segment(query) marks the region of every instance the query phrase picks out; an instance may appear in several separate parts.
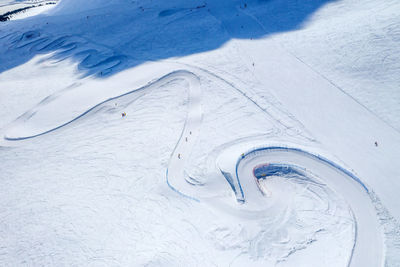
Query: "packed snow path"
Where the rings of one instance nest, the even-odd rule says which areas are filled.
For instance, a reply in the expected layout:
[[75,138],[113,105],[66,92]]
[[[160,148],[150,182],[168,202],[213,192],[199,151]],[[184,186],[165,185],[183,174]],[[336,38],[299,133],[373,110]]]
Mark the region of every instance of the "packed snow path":
[[[60,110],[60,102],[56,101],[61,98],[51,97],[40,103],[35,109],[28,112],[22,116],[9,128],[5,138],[10,141],[24,140],[43,135],[64,127],[90,113],[105,109],[112,109],[116,106],[123,107],[130,104],[143,94],[175,81],[183,82],[188,93],[187,114],[184,126],[181,134],[171,156],[167,171],[167,183],[175,191],[196,201],[202,200],[197,193],[199,189],[196,185],[196,180],[185,173],[185,166],[198,136],[202,118],[200,78],[193,71],[178,69],[169,65],[163,69],[164,74],[146,85],[115,97],[109,98],[97,104],[64,123],[60,123],[60,119],[56,115],[53,120],[47,120],[47,124],[41,125],[42,118],[56,109]],[[252,175],[252,169],[257,165],[263,163],[281,163],[290,164],[305,169],[322,180],[331,189],[344,195],[350,206],[355,217],[356,233],[354,247],[351,253],[350,266],[380,266],[383,261],[383,242],[379,224],[376,218],[376,213],[368,194],[368,189],[359,180],[355,181],[349,173],[320,159],[308,154],[307,152],[281,149],[271,150],[266,153],[251,152],[245,155],[243,159],[238,162],[236,175],[239,179],[238,183],[243,193],[245,201],[250,204],[250,210],[255,211],[264,209],[262,203],[266,201]],[[279,207],[272,207],[272,211],[279,212]],[[67,95],[63,95],[63,100],[68,99],[68,91]],[[266,215],[262,212],[262,216],[272,216],[272,214]],[[62,102],[69,104],[68,100]]]
[[[143,86],[138,86],[140,83],[134,83],[137,89],[132,90],[111,98],[106,95],[98,94],[89,99],[85,99],[85,94],[90,95],[93,90],[97,90],[97,81],[92,84],[83,92],[79,90],[67,90],[47,97],[40,102],[37,106],[23,114],[7,127],[4,134],[4,139],[8,141],[19,141],[41,136],[62,128],[74,122],[91,113],[95,113],[99,110],[104,109],[113,109],[125,107],[141,96],[156,88],[175,80],[184,80],[191,84],[196,84],[197,77],[189,71],[180,69],[172,64],[166,64],[162,67],[152,71],[158,74],[160,78],[155,79]],[[197,86],[189,86],[189,88],[199,88]],[[74,108],[71,110],[71,103],[74,103]],[[197,95],[200,94],[193,89]]]
[[[379,252],[384,254],[387,266],[398,266],[399,228],[388,229],[389,220],[400,219],[398,169],[399,135],[378,120],[373,112],[392,123],[397,123],[396,95],[399,57],[397,32],[399,20],[393,11],[399,6],[392,0],[383,4],[376,1],[360,4],[355,1],[312,1],[306,4],[294,0],[287,5],[281,1],[252,1],[245,4],[234,1],[220,1],[207,3],[147,1],[88,1],[83,7],[78,1],[66,0],[48,15],[22,21],[4,22],[0,37],[3,49],[0,71],[2,101],[0,131],[6,130],[6,144],[15,143],[19,148],[0,147],[1,193],[0,261],[5,265],[61,265],[109,265],[226,266],[277,266],[314,266],[381,265]],[[371,189],[369,199],[353,193],[337,179],[353,179],[345,170],[336,170],[335,177],[317,163],[303,163],[305,155],[273,154],[260,160],[262,164],[281,164],[304,170],[304,179],[290,179],[283,175],[254,181],[250,168],[259,162],[248,155],[241,163],[250,165],[239,174],[243,204],[237,204],[229,186],[213,164],[221,148],[236,141],[261,135],[269,143],[274,136],[286,145],[293,136],[293,147],[303,144],[304,151],[311,151],[314,145],[321,145],[327,153],[325,158],[335,158],[369,185],[353,180],[355,190]],[[143,64],[153,60],[157,64],[162,60],[181,61],[193,68],[171,67],[142,69]],[[21,116],[7,130],[2,127],[43,99],[41,103]],[[380,227],[384,229],[386,250],[377,238]],[[366,221],[379,217],[381,226]],[[218,209],[217,204],[227,204],[231,210]],[[234,166],[241,152],[232,154]],[[279,106],[289,109],[284,117]],[[201,204],[186,199],[183,195],[198,200]],[[360,103],[373,111],[362,109]],[[371,200],[376,210],[369,208]],[[260,190],[273,193],[262,195]]]
[[[183,192],[189,192],[193,189],[185,178],[184,167],[192,148],[199,133],[199,127],[201,123],[202,114],[200,101],[201,97],[201,91],[198,77],[190,71],[178,69],[167,74],[153,82],[147,85],[115,97],[110,98],[97,104],[83,112],[79,115],[70,119],[66,119],[65,123],[60,123],[59,111],[63,104],[58,101],[52,101],[58,97],[54,96],[46,98],[35,108],[27,112],[17,119],[13,124],[8,127],[4,139],[8,141],[19,141],[41,136],[52,132],[68,125],[74,122],[88,114],[106,108],[124,107],[148,91],[175,80],[182,80],[187,82],[187,89],[189,94],[188,103],[188,113],[185,122],[184,128],[171,156],[170,162],[166,174],[167,182],[171,189],[186,196]],[[71,102],[62,101],[68,105],[73,101],[74,94],[63,94],[63,100],[70,98]],[[171,63],[166,65],[171,68]],[[51,117],[48,115],[56,113]],[[42,121],[46,121],[45,125]]]
[[331,161],[317,155],[312,154],[301,149],[280,147],[267,147],[252,150],[241,157],[236,164],[236,175],[240,189],[244,196],[245,201],[253,205],[257,205],[257,203],[262,203],[262,198],[265,198],[253,174],[254,167],[263,164],[284,164],[288,166],[294,166],[302,170],[310,175],[318,177],[327,187],[343,195],[351,208],[354,216],[356,226],[354,247],[350,259],[349,266],[383,266],[384,262],[383,251],[384,253],[384,244],[383,237],[374,206],[371,200],[368,189],[359,179],[352,174]]
[[[184,170],[185,164],[195,143],[195,141],[199,133],[199,127],[201,123],[202,115],[200,99],[201,101],[201,93],[199,81],[199,78],[190,72],[182,72],[181,77],[186,79],[189,83],[188,87],[189,95],[188,112],[184,127],[178,142],[173,151],[166,174],[167,184],[175,191],[192,199],[198,200],[190,196],[188,196],[183,192],[188,192],[194,189],[185,178],[185,174]],[[189,180],[191,178],[187,176]]]

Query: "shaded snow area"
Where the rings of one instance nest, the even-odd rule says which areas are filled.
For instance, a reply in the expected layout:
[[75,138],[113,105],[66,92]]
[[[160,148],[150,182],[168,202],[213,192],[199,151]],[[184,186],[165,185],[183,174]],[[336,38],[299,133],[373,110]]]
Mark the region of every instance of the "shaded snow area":
[[[39,9],[0,24],[0,266],[352,266],[400,266],[400,185],[398,164],[400,156],[400,85],[399,1],[312,0],[230,1],[146,1],[62,0],[41,14]],[[0,1],[2,10],[27,2]]]

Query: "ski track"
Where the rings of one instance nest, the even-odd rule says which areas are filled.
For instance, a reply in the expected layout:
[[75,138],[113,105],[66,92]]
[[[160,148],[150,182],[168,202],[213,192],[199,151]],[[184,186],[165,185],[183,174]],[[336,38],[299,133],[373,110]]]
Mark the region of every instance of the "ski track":
[[[325,158],[319,155],[308,152],[302,149],[296,148],[276,146],[270,146],[253,149],[241,155],[236,163],[235,170],[235,174],[242,197],[246,202],[250,196],[261,195],[258,191],[262,190],[254,179],[252,170],[258,165],[272,162],[277,163],[282,163],[302,169],[306,173],[316,175],[329,187],[342,194],[345,198],[350,206],[354,216],[356,227],[356,233],[354,247],[349,262],[348,266],[383,266],[384,262],[384,241],[374,205],[368,187],[357,177],[353,174],[332,161]],[[242,188],[242,184],[248,184],[251,179],[254,188],[247,186]],[[257,190],[253,189],[257,186]],[[258,201],[254,199],[250,201]]]
[[[284,161],[303,168],[312,173],[322,173],[319,177],[325,174],[323,170],[327,167],[334,172],[333,178],[339,178],[334,181],[324,181],[339,192],[345,191],[345,196],[354,213],[356,228],[356,238],[349,262],[349,266],[379,266],[383,261],[382,251],[384,247],[382,237],[377,231],[369,231],[373,229],[380,229],[377,220],[370,220],[365,214],[376,214],[370,198],[367,186],[363,184],[361,180],[345,169],[334,163],[322,157],[300,149],[279,147],[268,147],[252,150],[241,156],[236,163],[235,172],[237,184],[231,186],[233,190],[238,186],[240,197],[244,202],[248,201],[248,194],[259,194],[249,188],[260,185],[252,179],[253,186],[242,187],[243,181],[251,172],[242,167],[245,163],[252,169],[258,164],[268,162],[271,158],[267,152],[280,151],[273,159],[275,161],[279,158]],[[151,90],[175,80],[182,80],[187,82],[188,98],[188,112],[182,132],[172,152],[166,173],[166,182],[172,190],[187,198],[200,202],[201,198],[195,196],[198,189],[189,182],[184,170],[192,149],[198,136],[202,119],[200,78],[191,69],[196,69],[217,81],[223,82],[238,92],[274,120],[282,128],[287,128],[279,123],[279,119],[275,118],[255,101],[247,96],[244,92],[225,79],[205,69],[192,67],[184,70],[175,70],[147,85],[101,102],[69,121],[65,123],[35,135],[16,137],[3,137],[9,141],[19,141],[38,137],[53,132],[74,122],[91,113],[106,108],[119,100],[127,105],[133,102],[132,97],[137,98]],[[51,103],[52,97],[44,99],[41,104]],[[22,118],[29,120],[36,113],[31,113],[28,118]],[[312,161],[303,163],[303,158],[308,159]],[[372,239],[364,240],[366,235]],[[130,96],[128,100],[123,100],[126,96]],[[379,250],[379,257],[374,257]],[[282,157],[283,153],[290,156]],[[364,256],[368,254],[371,258]],[[311,168],[306,164],[310,164]]]
[[[184,70],[176,70],[164,76],[149,84],[137,89],[128,92],[115,97],[112,97],[97,104],[82,113],[76,117],[68,121],[48,130],[46,130],[37,134],[24,136],[14,137],[4,136],[4,139],[8,141],[19,141],[33,138],[41,136],[50,133],[68,125],[78,120],[91,112],[95,112],[103,107],[111,104],[117,100],[135,93],[142,94],[147,93],[144,91],[147,91],[162,84],[168,83],[170,81],[181,78],[185,79],[189,76],[194,74],[188,71]],[[19,117],[16,121],[21,120],[26,121],[30,119],[34,116],[37,111],[33,112],[28,112]],[[57,97],[54,95],[47,97],[41,101],[40,105],[44,105],[50,102]]]
[[[342,195],[350,206],[355,224],[355,234],[353,247],[348,260],[348,266],[382,266],[385,262],[385,242],[374,201],[378,201],[373,191],[354,174],[326,157],[313,152],[309,152],[303,148],[287,147],[282,145],[253,148],[244,152],[230,155],[234,172],[222,172],[235,194],[237,202],[248,203],[262,208],[259,199],[267,197],[260,194],[266,190],[252,174],[252,170],[260,164],[273,163],[284,164],[298,168],[311,176],[316,177],[328,188]],[[247,88],[243,90],[244,84],[237,76],[238,84],[223,70],[215,71],[203,66],[171,62],[184,68],[177,68],[143,86],[100,102],[65,122],[58,122],[50,128],[31,135],[15,135],[18,131],[3,137],[9,143],[36,138],[59,130],[89,115],[105,109],[113,108],[115,101],[125,107],[150,91],[177,80],[187,83],[188,98],[186,119],[180,135],[172,151],[165,174],[166,182],[170,189],[182,196],[197,202],[212,203],[203,199],[198,192],[205,189],[196,184],[196,179],[189,177],[185,169],[196,141],[199,137],[203,116],[201,102],[201,75],[208,76],[215,84],[221,84],[237,92],[271,120],[278,136],[294,130],[296,137],[301,137],[310,143],[317,142],[307,131],[302,123],[285,110],[267,100],[267,105],[258,98],[256,93]],[[107,76],[125,68],[130,61],[137,60],[134,55],[126,55],[107,45],[96,43],[82,35],[63,34],[58,35],[36,30],[29,30],[24,32],[5,33],[0,38],[9,51],[30,54],[50,54],[49,59],[56,62],[71,58],[75,59],[83,77],[95,74],[99,76]],[[167,8],[158,13],[158,17],[170,17],[170,20],[154,30],[161,34],[167,26],[185,17],[193,15],[192,8]],[[213,8],[207,12],[220,23],[231,40],[240,30],[234,19]],[[36,108],[21,115],[12,126],[22,125],[27,121],[34,120],[35,114],[62,95],[57,93],[44,98]],[[362,106],[376,117],[376,114],[350,94],[293,53],[278,44],[285,52]],[[242,9],[235,7],[232,13],[244,14],[245,18],[241,17],[246,25],[250,25],[253,31],[267,35],[268,31],[257,17]],[[227,143],[218,150],[214,150],[215,154],[222,154],[224,150],[239,144],[242,140]],[[240,58],[245,51],[239,42],[234,46]],[[160,255],[160,262],[166,263],[173,255]],[[151,50],[159,35],[155,34],[149,41]],[[397,129],[386,123],[390,127],[399,133]],[[316,192],[317,197],[322,197]]]
[[[202,116],[201,107],[201,91],[199,81],[199,77],[192,72],[187,70],[175,70],[151,83],[140,88],[136,89],[115,97],[109,98],[88,109],[76,117],[66,122],[48,130],[32,135],[15,137],[3,136],[6,141],[21,141],[45,135],[65,127],[91,113],[95,113],[104,108],[108,108],[112,107],[114,103],[125,97],[134,95],[136,99],[150,90],[158,87],[177,79],[182,79],[188,82],[189,101],[188,112],[184,127],[177,143],[172,153],[166,172],[166,182],[170,188],[181,195],[193,200],[198,201],[198,200],[184,193],[186,191],[191,191],[190,185],[185,181],[184,166],[199,133],[199,127],[201,123]],[[33,112],[27,112],[18,118],[17,123],[20,119],[22,124],[36,115],[37,110]],[[47,97],[39,103],[42,106],[57,98],[55,95]],[[178,154],[183,155],[178,157]]]
[[[237,182],[241,195],[237,200],[246,201],[246,197],[239,178],[247,175],[252,172],[239,171],[240,165],[250,157],[261,151],[270,151],[282,149],[286,151],[296,152],[312,159],[316,162],[320,162],[329,167],[336,170],[340,178],[337,183],[347,181],[351,179],[356,182],[354,186],[354,190],[350,190],[345,195],[355,214],[356,224],[356,238],[349,262],[349,266],[382,266],[384,263],[384,256],[382,255],[384,250],[384,243],[375,209],[371,200],[368,189],[362,181],[351,173],[333,162],[322,157],[300,149],[276,147],[271,147],[253,150],[241,156],[236,164],[235,171]],[[253,24],[253,28],[257,28],[262,32],[267,33],[266,29],[257,19],[246,12],[236,8],[238,12],[244,14],[248,19],[249,24]],[[233,23],[227,23],[223,14],[219,14],[218,12],[212,15],[219,20],[224,26],[226,32],[231,35],[232,28],[228,27]],[[261,163],[267,163],[266,159],[259,155],[255,157]],[[303,63],[308,68],[310,67],[291,53],[287,53]],[[253,102],[264,112],[268,111],[259,106],[256,102],[249,98]],[[366,214],[375,214],[374,219],[370,219]],[[344,91],[329,80],[328,81],[341,91]],[[347,191],[339,186],[337,191]],[[370,234],[371,229],[376,234],[371,237]],[[363,188],[366,192],[359,192],[359,188]],[[326,80],[328,80],[318,72],[315,72]],[[231,188],[235,188],[235,184],[231,184]],[[248,96],[239,90],[246,98]],[[380,257],[375,257],[378,252]],[[257,164],[251,164],[252,168]],[[252,183],[258,185],[257,181]],[[250,194],[257,193],[250,191]],[[281,160],[289,160],[285,158]],[[278,124],[281,121],[277,120]],[[235,193],[238,193],[236,189]],[[367,209],[364,205],[367,205]],[[365,238],[366,236],[371,238]]]

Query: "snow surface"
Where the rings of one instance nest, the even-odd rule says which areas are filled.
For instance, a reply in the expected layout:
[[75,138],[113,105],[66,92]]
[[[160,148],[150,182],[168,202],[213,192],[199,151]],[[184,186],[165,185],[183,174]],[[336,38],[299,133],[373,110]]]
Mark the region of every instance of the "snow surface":
[[[398,2],[377,0],[301,1],[147,1],[64,0],[41,15],[0,23],[0,228],[0,266],[78,265],[83,266],[368,266],[400,266],[400,196],[400,170],[398,166],[400,156],[399,91],[400,50],[398,28],[400,21]],[[279,173],[258,180],[252,170],[261,164],[277,164],[298,170],[295,174]]]
[[11,15],[9,19],[13,20],[17,19],[21,19],[37,15],[46,11],[54,7],[54,5],[58,0],[53,1],[31,0],[18,1],[8,0],[0,0],[0,15],[1,15],[21,9],[29,8]]

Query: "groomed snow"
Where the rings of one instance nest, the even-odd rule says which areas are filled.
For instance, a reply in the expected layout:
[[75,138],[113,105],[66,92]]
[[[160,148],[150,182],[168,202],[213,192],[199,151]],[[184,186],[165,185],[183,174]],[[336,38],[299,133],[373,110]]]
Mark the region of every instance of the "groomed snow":
[[[399,22],[396,1],[369,0],[364,4],[354,0],[331,1],[223,1],[206,2],[192,1],[92,1],[62,0],[57,6],[38,16],[0,23],[0,266],[52,266],[56,265],[105,266],[398,266],[400,262],[399,192],[400,188],[398,162],[400,147],[396,85],[399,62],[386,57],[396,58],[400,52],[394,29]],[[254,177],[253,169],[260,164],[282,166],[296,170],[292,173],[278,172],[261,179]],[[368,42],[377,31],[389,41],[374,43],[361,50],[351,43]],[[370,22],[366,17],[375,8],[382,19]],[[383,64],[375,63],[385,57]]]

